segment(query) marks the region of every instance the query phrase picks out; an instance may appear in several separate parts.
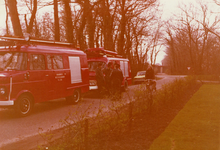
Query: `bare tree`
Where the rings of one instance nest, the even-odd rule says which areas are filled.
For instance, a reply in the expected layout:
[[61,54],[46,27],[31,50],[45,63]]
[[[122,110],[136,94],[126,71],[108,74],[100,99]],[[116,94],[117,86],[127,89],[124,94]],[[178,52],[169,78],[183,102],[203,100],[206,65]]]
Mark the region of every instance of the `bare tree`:
[[[115,3],[114,5],[114,1],[104,0],[102,1],[101,2],[101,11],[98,12],[100,12],[100,16],[101,16],[103,20],[101,21],[103,21],[102,26],[103,26],[102,28],[102,32],[104,36],[104,48],[107,49],[115,51],[115,48],[113,38],[113,34],[114,30],[113,26],[114,24],[114,20],[117,8],[116,9],[117,4]],[[112,10],[111,10],[110,6],[114,6]]]
[[[133,1],[125,0],[121,0],[119,1],[119,5],[120,11],[119,9],[120,20],[118,41],[117,45],[117,49],[118,53],[124,56],[126,55],[125,45],[126,41],[125,39],[127,24],[129,24],[128,21],[131,21],[141,15],[149,17],[147,13],[145,12],[149,11],[150,13],[151,9],[157,9],[157,0],[145,0]],[[154,15],[155,14],[150,14],[150,17],[153,17]]]
[[54,0],[54,15],[55,29],[55,41],[60,41],[60,31],[59,24],[58,9],[58,0]]
[[163,25],[159,24],[158,25],[156,29],[156,33],[155,31],[152,39],[152,48],[150,54],[151,52],[150,57],[150,61],[151,65],[155,65],[156,64],[156,60],[157,56],[161,49],[162,43],[161,41],[162,37],[162,32],[160,31],[162,26]]
[[[171,72],[176,73],[180,73],[187,72],[187,66],[191,68],[196,74],[204,74],[208,73],[208,69],[211,67],[207,61],[212,55],[215,51],[213,45],[216,45],[216,41],[214,37],[213,38],[214,34],[210,34],[210,29],[215,32],[215,27],[217,27],[219,20],[215,18],[214,22],[210,20],[211,14],[206,4],[201,4],[201,2],[199,7],[195,8],[191,5],[190,7],[181,7],[182,12],[182,16],[178,16],[178,18],[175,26],[173,29],[167,27],[167,34],[169,35],[169,39],[167,39],[167,44],[168,46],[167,53],[172,61],[170,61],[171,67]],[[200,15],[198,15],[198,11],[200,11]]]
[[9,13],[10,15],[13,28],[13,29],[15,36],[21,36],[22,38],[23,34],[19,18],[19,15],[17,9],[17,1],[15,0],[6,0],[6,5],[7,5],[9,9]]
[[27,27],[27,33],[29,33],[30,34],[33,28],[34,20],[36,15],[37,9],[37,0],[34,0],[33,7],[33,12],[32,10],[30,21]]
[[7,0],[5,0],[5,4],[6,16],[6,22],[5,20],[6,28],[6,35],[9,35],[9,24],[8,23],[9,13],[7,4]]
[[73,28],[72,19],[72,15],[70,5],[70,0],[63,0],[65,13],[66,30],[66,36],[67,42],[72,43],[73,43]]

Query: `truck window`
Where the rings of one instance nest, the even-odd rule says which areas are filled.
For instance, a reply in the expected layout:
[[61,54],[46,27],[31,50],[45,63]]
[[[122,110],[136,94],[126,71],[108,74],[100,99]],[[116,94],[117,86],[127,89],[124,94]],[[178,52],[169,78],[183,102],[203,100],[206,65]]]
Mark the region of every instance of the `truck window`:
[[105,62],[95,61],[89,61],[88,63],[89,71],[95,71],[99,63],[102,63],[102,68],[105,68],[106,63]]
[[45,70],[45,59],[44,55],[36,54],[31,54],[30,57],[30,70]]
[[27,68],[27,53],[15,52],[1,52],[0,55],[0,71],[15,70],[26,70]]
[[82,82],[81,66],[80,59],[79,57],[75,56],[70,56],[68,57],[69,59],[70,72],[71,76],[71,81],[72,85],[74,83],[78,83]]
[[55,55],[52,57],[53,61],[53,68],[56,69],[63,69],[63,59],[61,55]]
[[46,56],[47,60],[47,67],[48,69],[52,69],[52,66],[51,55],[48,55]]
[[128,68],[128,62],[126,61],[120,61],[120,67],[122,71],[124,76],[127,77],[129,77]]

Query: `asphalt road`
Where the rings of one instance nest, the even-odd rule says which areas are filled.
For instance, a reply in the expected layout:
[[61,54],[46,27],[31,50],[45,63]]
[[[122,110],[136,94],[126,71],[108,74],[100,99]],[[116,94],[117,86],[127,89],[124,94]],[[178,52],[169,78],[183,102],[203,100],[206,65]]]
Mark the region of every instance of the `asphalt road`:
[[[55,130],[60,128],[63,126],[60,120],[65,120],[67,116],[76,112],[83,114],[89,107],[90,112],[87,116],[91,116],[96,114],[100,105],[104,105],[106,106],[111,105],[112,102],[108,99],[98,98],[91,94],[86,95],[82,101],[76,105],[72,106],[73,105],[67,105],[65,99],[59,99],[47,102],[36,104],[33,111],[31,115],[23,118],[20,118],[15,115],[13,110],[4,109],[0,109],[0,149],[7,149],[3,147],[10,146],[12,150],[13,145],[19,141],[24,141],[30,139],[35,136],[39,138],[39,130],[45,132],[49,130]],[[185,76],[177,76],[157,75],[163,78],[157,81],[157,89],[161,88],[162,85],[173,81],[177,78],[183,77]],[[126,99],[128,94],[132,97],[132,90],[140,85],[130,85],[128,91],[123,93],[123,98]],[[37,145],[38,144],[36,140],[31,141]],[[77,121],[77,117],[71,120],[73,121]],[[14,146],[14,149],[22,149],[15,146]],[[25,150],[24,145],[22,146]],[[107,106],[106,109],[107,112]]]

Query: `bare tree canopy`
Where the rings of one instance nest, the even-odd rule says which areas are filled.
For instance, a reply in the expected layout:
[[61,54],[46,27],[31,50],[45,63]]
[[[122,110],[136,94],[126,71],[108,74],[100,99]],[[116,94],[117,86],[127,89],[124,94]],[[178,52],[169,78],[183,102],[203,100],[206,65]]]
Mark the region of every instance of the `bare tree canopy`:
[[206,3],[199,3],[198,8],[193,5],[187,6],[183,6],[180,8],[182,12],[180,16],[177,16],[176,20],[172,22],[167,23],[166,31],[168,36],[166,39],[167,49],[167,56],[165,60],[165,63],[170,66],[170,72],[174,74],[185,74],[189,72],[189,68],[191,73],[200,74],[220,74],[220,71],[217,66],[220,65],[220,61],[213,59],[220,56],[219,51],[219,43],[218,28],[220,21],[219,17],[212,13],[212,12]]
[[[12,29],[16,32],[16,35],[22,36],[25,32],[30,33],[32,37],[50,40],[63,41],[73,43],[74,46],[78,46],[83,50],[94,47],[103,47],[106,49],[118,52],[121,56],[128,57],[131,61],[131,65],[136,66],[135,69],[139,70],[144,69],[146,63],[155,64],[157,55],[159,51],[160,43],[162,36],[160,24],[160,15],[162,14],[159,9],[159,4],[158,0],[139,0],[135,1],[125,0],[51,0],[46,2],[42,0],[25,0],[19,1],[17,6],[16,0],[13,0],[14,4],[10,2],[9,13],[11,8],[16,11],[17,7],[28,11],[26,12],[18,12],[13,17],[12,25],[18,27],[17,23],[21,22],[20,28]],[[48,8],[55,11],[42,11]],[[19,17],[23,15],[26,17]],[[20,21],[13,21],[16,19]],[[17,33],[18,29],[20,33]]]

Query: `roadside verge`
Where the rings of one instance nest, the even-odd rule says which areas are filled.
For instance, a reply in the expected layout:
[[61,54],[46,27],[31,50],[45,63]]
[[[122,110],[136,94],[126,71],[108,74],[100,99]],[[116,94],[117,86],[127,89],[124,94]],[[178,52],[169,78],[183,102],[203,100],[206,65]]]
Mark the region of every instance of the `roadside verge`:
[[208,150],[206,149],[215,150],[219,150],[220,146],[220,108],[219,110],[220,104],[220,84],[204,84],[193,96],[187,103],[184,108],[183,108],[169,125],[166,129],[153,143],[150,148],[150,150],[172,150],[176,149],[181,150]]

